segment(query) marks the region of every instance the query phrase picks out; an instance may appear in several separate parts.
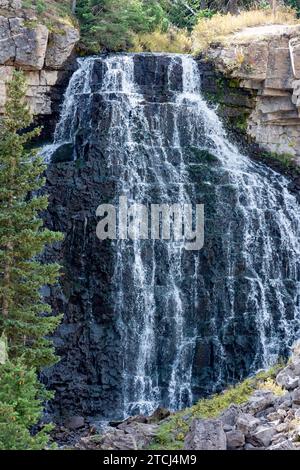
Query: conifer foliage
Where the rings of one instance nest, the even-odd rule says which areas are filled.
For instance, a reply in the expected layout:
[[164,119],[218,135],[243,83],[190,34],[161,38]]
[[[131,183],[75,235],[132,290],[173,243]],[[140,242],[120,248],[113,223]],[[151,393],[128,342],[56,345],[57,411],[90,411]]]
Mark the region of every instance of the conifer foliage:
[[49,439],[48,432],[53,427],[50,425],[45,426],[42,430],[36,433],[32,433],[32,427],[36,425],[41,417],[43,408],[43,400],[47,398],[47,394],[42,388],[38,381],[35,370],[24,365],[22,360],[18,360],[13,363],[8,361],[4,364],[0,365],[0,450],[38,450],[47,448]]
[[162,28],[166,27],[168,23],[163,9],[159,1],[153,0],[77,0],[75,12],[81,26],[81,30],[82,46],[86,47],[88,51],[97,53],[101,51],[125,51],[133,45],[133,35],[136,33],[143,33],[150,32],[158,28]]
[[60,317],[51,317],[51,309],[43,300],[41,293],[42,287],[56,282],[60,267],[55,264],[42,264],[37,258],[47,244],[59,241],[62,235],[43,228],[43,224],[39,214],[48,207],[47,197],[34,195],[44,184],[44,178],[41,176],[45,169],[42,160],[35,151],[28,148],[28,144],[33,137],[39,135],[40,129],[24,131],[31,123],[31,115],[28,107],[24,102],[26,91],[26,82],[23,73],[16,70],[12,80],[8,85],[8,99],[5,110],[5,115],[0,124],[0,334],[4,333],[8,343],[8,355],[10,360],[22,357],[25,364],[38,369],[53,364],[56,360],[51,343],[45,337],[53,331],[60,321]]
[[50,426],[45,426],[40,432],[33,432],[34,426],[38,424],[43,412],[43,402],[51,396],[38,381],[37,371],[56,362],[51,342],[46,338],[58,325],[61,317],[52,317],[50,307],[44,303],[41,293],[42,287],[56,282],[60,267],[55,264],[42,264],[38,259],[46,244],[60,241],[62,235],[43,228],[40,212],[47,208],[47,197],[36,195],[44,184],[43,174],[45,167],[37,152],[29,148],[30,140],[39,135],[40,129],[26,131],[30,125],[32,118],[28,107],[24,101],[26,93],[26,81],[22,72],[15,71],[12,81],[8,85],[8,97],[4,117],[0,122],[0,329],[1,345],[0,368],[0,450],[31,450],[44,449],[48,443]]

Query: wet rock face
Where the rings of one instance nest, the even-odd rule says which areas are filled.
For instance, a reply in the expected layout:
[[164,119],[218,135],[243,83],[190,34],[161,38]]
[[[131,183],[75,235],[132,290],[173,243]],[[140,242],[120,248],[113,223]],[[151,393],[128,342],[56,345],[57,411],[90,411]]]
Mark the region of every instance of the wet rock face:
[[58,354],[62,359],[60,363],[50,374],[50,384],[56,391],[56,410],[63,415],[77,409],[86,415],[119,408],[121,399],[119,385],[121,381],[122,359],[119,354],[120,347],[112,305],[112,296],[110,284],[113,273],[114,251],[109,242],[100,244],[95,231],[97,221],[95,216],[98,205],[107,202],[113,194],[115,184],[102,182],[100,160],[92,159],[88,162],[82,163],[50,165],[47,174],[47,189],[50,194],[50,205],[47,217],[47,224],[55,230],[61,230],[66,236],[62,249],[58,254],[58,260],[64,265],[64,276],[60,286],[51,291],[51,302],[56,311],[64,313],[64,321],[55,338],[55,344]]
[[[78,411],[87,415],[99,415],[117,419],[122,417],[124,398],[122,388],[124,359],[119,328],[120,319],[115,310],[116,290],[113,280],[116,258],[116,247],[114,242],[100,242],[96,236],[96,210],[99,205],[114,201],[120,190],[119,178],[122,170],[117,152],[114,163],[116,176],[111,176],[108,154],[109,150],[108,131],[111,124],[112,110],[110,103],[105,100],[102,95],[95,93],[92,97],[87,95],[81,97],[82,106],[78,115],[79,129],[74,150],[69,144],[60,147],[53,157],[54,162],[65,161],[49,165],[47,172],[47,191],[50,195],[50,205],[46,220],[48,226],[67,234],[62,248],[56,255],[64,268],[64,274],[61,285],[47,294],[55,310],[64,313],[64,320],[55,337],[57,352],[62,359],[56,367],[45,375],[45,382],[57,392],[53,410],[59,414],[69,414]],[[156,102],[167,101],[168,97],[165,79],[169,58],[165,58],[158,70],[159,59],[154,61],[149,57],[149,62],[139,59],[135,68],[135,80],[141,87],[145,85],[145,74],[152,69],[153,89],[150,100],[145,95],[145,106],[150,116],[155,110]],[[129,246],[128,255],[126,296],[124,306],[130,314],[130,305],[134,304],[135,293],[130,282],[132,261]],[[96,91],[102,81],[105,72],[103,63],[100,59],[95,64],[92,75],[91,91]],[[157,281],[163,293],[163,283],[167,267],[162,260],[157,273]],[[163,389],[169,370],[160,364],[160,382]],[[167,343],[164,350],[174,349],[173,339],[161,336],[160,344]],[[181,74],[173,77],[174,87],[182,88]],[[171,121],[171,115],[166,115],[166,133]],[[66,163],[71,157],[75,150],[76,161]],[[187,259],[187,275],[193,270]],[[132,343],[133,352],[138,346]],[[125,366],[130,370],[131,362]],[[135,359],[133,355],[132,366]]]
[[179,63],[175,63],[172,67],[171,72],[169,75],[170,57],[166,56],[159,57],[148,55],[137,55],[135,58],[135,81],[139,87],[140,91],[144,94],[146,99],[150,101],[165,101],[174,93],[182,91],[182,68]]
[[[124,410],[124,394],[122,387],[124,376],[124,329],[142,321],[135,314],[136,291],[132,287],[132,247],[128,245],[123,279],[125,292],[120,312],[115,307],[118,297],[118,285],[113,278],[118,257],[115,242],[100,242],[96,235],[96,210],[99,205],[113,202],[120,194],[124,174],[122,164],[126,163],[126,141],[122,146],[117,139],[122,136],[126,121],[115,122],[114,105],[122,99],[117,93],[97,93],[105,75],[107,65],[102,59],[95,59],[89,84],[92,94],[86,92],[80,95],[80,106],[73,115],[77,131],[74,143],[64,144],[56,153],[47,171],[47,191],[50,196],[50,207],[45,217],[48,227],[66,234],[62,248],[46,253],[49,258],[56,258],[63,266],[64,273],[60,285],[45,294],[55,310],[64,314],[64,320],[54,339],[61,362],[45,374],[45,383],[57,393],[51,409],[58,414],[83,415],[97,415],[119,420]],[[238,194],[231,178],[231,170],[225,169],[209,150],[202,121],[197,122],[197,135],[193,138],[189,118],[183,109],[180,115],[180,143],[194,200],[206,206],[205,247],[196,255],[186,251],[181,255],[184,275],[179,279],[186,316],[184,333],[190,338],[195,338],[195,348],[190,356],[193,399],[220,390],[231,381],[237,381],[261,367],[263,348],[257,323],[257,314],[262,301],[260,290],[249,296],[257,272],[261,272],[264,255],[263,233],[257,233],[258,252],[249,264],[241,251],[246,223],[243,208],[237,203],[246,195]],[[143,93],[142,108],[144,121],[153,123],[158,116],[156,123],[161,132],[161,142],[168,156],[174,163],[180,161],[178,147],[170,145],[174,131],[174,95],[183,89],[182,68],[178,62],[170,69],[170,58],[166,56],[141,55],[134,57],[134,83]],[[162,406],[168,406],[168,386],[172,361],[177,345],[177,340],[166,314],[170,312],[170,305],[166,304],[167,291],[166,276],[171,267],[164,245],[158,242],[155,248],[156,269],[154,280],[156,307],[154,322],[156,338],[155,362]],[[281,275],[286,293],[286,319],[293,319],[293,281],[287,277],[285,261],[289,254],[282,250],[284,270],[279,262],[270,267],[270,277],[276,279]],[[138,346],[131,332],[127,342],[126,370],[130,377],[134,376]],[[153,183],[152,153],[140,144],[137,162],[146,162],[147,183]],[[272,326],[276,332],[280,319],[275,293],[271,286],[267,300],[273,313]],[[284,331],[279,330],[275,354],[286,355],[287,345]],[[279,242],[278,230],[272,217],[266,217],[265,228]],[[270,397],[262,396],[253,401],[253,408],[263,411],[270,403]],[[142,128],[134,127],[136,115],[129,113],[137,144],[143,143]],[[160,202],[158,189],[154,184],[147,196],[151,202]],[[142,254],[151,266],[153,258],[151,249],[146,244]],[[272,173],[258,165],[255,169],[258,175],[264,174],[267,182]],[[236,446],[242,439],[238,433],[231,435],[231,445]],[[108,131],[113,123],[117,138],[111,139]],[[188,404],[189,397],[183,394],[182,405]],[[267,338],[272,336],[271,329],[266,329]],[[197,139],[197,148],[192,138]]]

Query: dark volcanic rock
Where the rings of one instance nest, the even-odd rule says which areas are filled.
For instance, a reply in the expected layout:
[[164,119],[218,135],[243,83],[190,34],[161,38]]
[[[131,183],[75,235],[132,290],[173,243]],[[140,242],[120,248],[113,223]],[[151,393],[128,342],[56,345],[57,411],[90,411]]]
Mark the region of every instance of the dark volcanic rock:
[[186,437],[184,446],[185,450],[226,450],[227,446],[226,434],[224,433],[222,422],[218,420],[205,420],[195,419],[192,424],[190,429]]
[[[278,309],[278,286],[271,282],[280,278],[285,320],[293,322],[296,281],[291,276],[292,268],[287,266],[291,254],[288,246],[281,244],[280,228],[275,220],[274,197],[277,208],[282,206],[282,194],[278,176],[258,163],[252,171],[272,186],[272,198],[263,198],[265,187],[257,187],[257,194],[262,193],[258,210],[265,210],[263,231],[258,216],[247,199],[248,185],[240,192],[232,178],[232,167],[223,166],[217,158],[212,137],[206,134],[204,116],[190,104],[179,106],[175,96],[183,89],[182,65],[180,56],[141,54],[134,56],[135,93],[110,89],[100,93],[107,62],[101,58],[93,59],[87,85],[78,96],[68,126],[74,126],[72,146],[67,138],[56,159],[60,163],[50,163],[46,174],[50,205],[45,217],[47,227],[65,233],[64,243],[45,252],[45,258],[58,261],[64,266],[61,283],[45,293],[55,312],[64,314],[64,320],[53,338],[61,362],[43,375],[45,383],[57,392],[51,409],[64,418],[71,415],[94,416],[116,420],[123,420],[125,407],[127,415],[139,414],[141,405],[135,392],[138,387],[146,407],[152,391],[149,409],[154,406],[183,407],[199,397],[219,390],[229,382],[236,382],[262,366],[263,347],[257,318],[261,315],[261,305],[266,302],[273,318],[264,326],[265,343],[277,332],[275,355],[286,356],[289,347],[282,331],[282,308]],[[172,263],[177,261],[162,242],[145,241],[140,253],[146,267],[143,283],[135,279],[136,272],[133,268],[134,244],[129,240],[123,252],[122,267],[115,275],[120,260],[117,241],[101,241],[96,236],[97,223],[96,210],[100,204],[116,203],[125,186],[132,199],[143,190],[141,199],[145,204],[162,202],[162,188],[166,187],[167,200],[178,201],[181,185],[173,177],[175,170],[181,167],[183,159],[186,170],[185,190],[196,204],[205,204],[205,246],[198,254],[182,251],[180,262],[181,275],[174,273],[180,294],[176,297],[168,275]],[[154,303],[155,307],[150,315],[155,336],[150,361],[147,350],[143,374],[137,374],[137,363],[141,355],[139,348],[140,330],[145,324],[144,310]],[[265,270],[266,234],[277,250],[278,259]],[[265,297],[257,280],[263,271],[265,285],[269,282]],[[180,304],[184,315],[182,334],[177,316]],[[202,62],[198,70],[202,78],[210,76]],[[181,386],[172,386],[172,368],[179,363],[174,377]],[[154,288],[144,304],[142,297],[150,284]],[[130,100],[137,92],[141,98],[135,107]],[[250,106],[249,97],[245,94],[242,106]],[[249,175],[244,171],[240,179],[247,182]],[[256,234],[251,244],[247,237],[250,233]],[[174,392],[174,405],[169,397]],[[244,251],[245,239],[250,243]],[[136,184],[135,173],[140,178]],[[179,341],[183,347],[178,351]]]
[[83,417],[79,416],[72,416],[65,421],[65,427],[71,430],[76,430],[84,427],[85,425],[85,420]]

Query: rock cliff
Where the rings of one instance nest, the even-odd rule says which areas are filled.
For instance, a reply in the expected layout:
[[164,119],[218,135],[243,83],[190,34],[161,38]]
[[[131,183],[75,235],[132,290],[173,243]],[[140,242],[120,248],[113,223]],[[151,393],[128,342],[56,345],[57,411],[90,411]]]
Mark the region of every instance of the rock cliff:
[[28,90],[27,95],[32,112],[36,116],[48,116],[57,113],[57,104],[60,100],[67,80],[73,67],[72,57],[75,45],[79,39],[79,30],[64,18],[56,18],[55,23],[51,22],[43,24],[42,20],[36,16],[34,11],[22,8],[22,2],[17,0],[0,0],[0,114],[6,102],[6,83],[12,75],[14,68],[24,69],[28,84]]
[[[273,25],[248,29],[234,35],[226,46],[220,44],[210,48],[206,55],[205,59],[213,63],[217,70],[221,71],[228,78],[232,79],[232,88],[239,87],[242,94],[242,106],[248,108],[249,114],[247,132],[250,137],[268,151],[283,154],[291,155],[298,164],[300,163],[300,26],[279,26]],[[237,103],[226,96],[226,104],[234,107]],[[239,113],[234,116],[239,125]]]
[[[123,183],[135,194],[137,183],[129,178],[142,172],[144,193],[149,201],[165,200],[169,190],[174,202],[177,196],[174,173],[154,173],[167,165],[172,170],[181,154],[185,163],[189,190],[193,191],[193,198],[206,206],[205,245],[196,256],[191,252],[184,252],[179,286],[184,309],[180,310],[185,327],[181,337],[174,333],[173,303],[167,304],[166,299],[174,299],[174,286],[165,275],[171,269],[166,249],[160,242],[153,253],[152,242],[143,249],[146,262],[156,266],[151,287],[155,306],[154,333],[147,355],[147,375],[159,368],[158,378],[159,398],[151,407],[161,406],[179,409],[191,403],[185,390],[191,386],[193,399],[215,392],[257,370],[276,356],[286,356],[294,338],[291,332],[298,314],[295,298],[297,287],[297,257],[291,249],[293,241],[288,240],[290,222],[299,220],[296,204],[284,201],[286,181],[263,165],[254,165],[232,148],[231,165],[216,150],[215,141],[228,156],[229,142],[217,132],[221,125],[219,119],[206,105],[200,94],[194,93],[195,108],[180,101],[188,72],[191,89],[197,90],[200,76],[208,72],[188,58],[159,54],[139,54],[132,56],[104,56],[83,61],[77,73],[72,77],[57,134],[60,140],[47,170],[47,189],[50,204],[46,216],[47,227],[65,233],[65,239],[62,248],[55,247],[49,255],[65,267],[61,285],[44,293],[55,312],[64,312],[64,320],[55,335],[55,345],[61,360],[45,377],[45,383],[57,393],[51,409],[59,419],[74,415],[119,419],[129,414],[144,413],[134,396],[139,397],[132,380],[139,366],[137,350],[147,343],[140,340],[139,325],[147,325],[137,292],[144,281],[132,280],[134,257],[130,243],[121,255],[117,244],[109,240],[101,243],[96,236],[97,219],[95,215],[98,206],[116,201],[123,193]],[[185,351],[183,373],[176,373],[179,385],[170,389],[181,393],[181,402],[171,402],[168,384],[180,341],[186,333],[195,339]],[[264,217],[251,209],[250,200],[267,211]],[[134,108],[130,105],[131,93],[134,89],[140,100]],[[248,246],[248,233],[259,233],[258,238]],[[181,380],[187,370],[191,370],[191,382]],[[267,265],[270,246],[276,257]],[[164,166],[156,149],[164,150]],[[129,160],[126,151],[136,140]],[[257,276],[263,277],[264,285],[256,283]],[[280,220],[274,208],[281,207]],[[132,171],[132,165],[137,165],[136,173]],[[174,100],[183,104],[174,107]],[[244,103],[249,99],[245,90]],[[176,137],[176,146],[170,144]]]

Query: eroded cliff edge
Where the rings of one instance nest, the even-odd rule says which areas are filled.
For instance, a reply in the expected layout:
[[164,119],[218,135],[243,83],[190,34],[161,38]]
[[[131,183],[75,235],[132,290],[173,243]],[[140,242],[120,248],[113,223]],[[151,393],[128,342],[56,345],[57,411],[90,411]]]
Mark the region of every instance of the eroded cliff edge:
[[6,83],[12,75],[14,68],[18,68],[24,71],[28,84],[27,96],[33,115],[47,127],[50,134],[56,121],[60,102],[65,88],[74,67],[75,58],[74,49],[79,39],[79,29],[67,19],[59,16],[43,21],[36,14],[34,10],[22,8],[22,0],[0,0],[0,115],[6,102]]
[[[288,26],[273,25],[254,28],[249,28],[232,36],[226,45],[218,44],[212,45],[208,51],[199,58],[206,65],[206,72],[203,77],[203,88],[212,100],[221,104],[220,112],[226,117],[240,130],[244,130],[250,139],[258,144],[268,152],[290,156],[296,165],[300,165],[300,26]],[[222,82],[223,78],[227,81],[225,91]],[[216,76],[216,71],[222,75]]]

